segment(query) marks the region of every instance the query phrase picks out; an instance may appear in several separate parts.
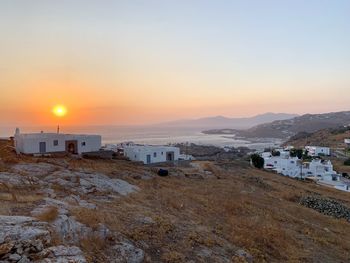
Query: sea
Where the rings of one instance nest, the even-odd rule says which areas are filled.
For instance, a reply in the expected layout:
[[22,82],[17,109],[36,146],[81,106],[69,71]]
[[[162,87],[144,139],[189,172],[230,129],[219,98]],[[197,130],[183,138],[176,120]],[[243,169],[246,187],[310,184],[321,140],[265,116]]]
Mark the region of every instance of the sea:
[[[98,134],[102,136],[103,144],[117,144],[123,142],[132,142],[140,144],[163,145],[178,143],[192,143],[200,145],[210,145],[220,147],[247,147],[251,149],[260,150],[270,147],[276,147],[281,144],[281,140],[271,139],[257,139],[251,140],[240,138],[236,138],[235,135],[219,135],[203,134],[199,128],[179,127],[137,126],[60,126],[60,133],[89,134]],[[20,130],[22,133],[41,132],[57,132],[57,127],[21,127]],[[0,127],[0,137],[5,138],[13,135],[16,127]]]

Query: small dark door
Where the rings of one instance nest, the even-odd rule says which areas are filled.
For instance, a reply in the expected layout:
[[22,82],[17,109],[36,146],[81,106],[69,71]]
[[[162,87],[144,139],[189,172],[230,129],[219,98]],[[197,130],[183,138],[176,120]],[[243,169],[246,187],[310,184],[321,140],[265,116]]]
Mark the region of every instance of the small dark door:
[[70,141],[66,141],[66,152],[70,153],[71,154],[77,154],[78,152],[77,142],[76,140],[72,140]]
[[46,153],[46,142],[40,142],[39,145],[39,149],[40,153]]
[[174,152],[167,152],[166,155],[166,160],[169,161],[174,161]]
[[147,155],[147,164],[150,164],[151,162],[151,155]]

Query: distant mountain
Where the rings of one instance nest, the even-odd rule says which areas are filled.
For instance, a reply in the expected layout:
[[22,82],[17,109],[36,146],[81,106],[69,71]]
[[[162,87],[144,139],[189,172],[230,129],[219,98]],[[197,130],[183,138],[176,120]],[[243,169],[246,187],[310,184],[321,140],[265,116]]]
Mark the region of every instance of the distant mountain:
[[342,127],[350,125],[350,111],[343,112],[337,112],[322,114],[307,114],[290,119],[286,120],[280,120],[258,125],[253,127],[246,130],[230,130],[226,129],[220,130],[213,130],[205,131],[205,133],[214,134],[228,134],[228,133],[247,138],[274,138],[287,139],[297,134],[302,132],[311,133],[324,129],[335,128]]
[[222,116],[209,117],[197,119],[185,120],[181,120],[164,123],[157,124],[161,126],[176,127],[185,127],[207,129],[221,129],[225,128],[238,129],[247,129],[260,124],[273,121],[290,119],[299,115],[294,114],[279,113],[264,113],[266,114],[257,115],[252,117],[240,118],[230,118]]

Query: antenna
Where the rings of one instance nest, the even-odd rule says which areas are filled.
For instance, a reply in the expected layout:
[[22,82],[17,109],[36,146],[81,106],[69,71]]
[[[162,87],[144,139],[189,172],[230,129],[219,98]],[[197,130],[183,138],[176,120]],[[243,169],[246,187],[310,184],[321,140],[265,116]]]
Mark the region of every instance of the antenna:
[[57,134],[59,134],[60,130],[60,126],[58,124],[57,129]]

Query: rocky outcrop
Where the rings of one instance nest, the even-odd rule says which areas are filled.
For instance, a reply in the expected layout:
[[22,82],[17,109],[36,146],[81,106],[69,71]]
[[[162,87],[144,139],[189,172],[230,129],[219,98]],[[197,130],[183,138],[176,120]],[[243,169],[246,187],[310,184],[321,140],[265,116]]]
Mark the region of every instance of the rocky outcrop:
[[32,216],[39,217],[53,207],[57,209],[57,216],[50,224],[50,225],[64,242],[68,244],[79,244],[80,239],[91,235],[98,236],[103,239],[107,238],[109,231],[104,225],[100,224],[97,229],[93,229],[77,221],[75,217],[70,214],[69,209],[75,208],[66,202],[49,198],[45,198],[44,203],[40,205],[31,212]]
[[0,174],[0,182],[9,186],[21,187],[25,187],[31,185],[37,185],[39,182],[38,178],[37,178],[33,176],[27,177],[29,176],[22,176],[15,173],[3,172],[1,173]]
[[74,246],[70,247],[62,246],[63,245],[59,246],[56,246],[48,248],[42,251],[41,252],[38,256],[45,259],[43,259],[38,261],[38,263],[44,263],[65,262],[83,263],[87,262],[80,248]]
[[13,166],[12,169],[15,173],[21,174],[29,176],[41,177],[49,174],[60,169],[59,167],[51,164],[45,163],[21,163],[23,164],[18,164]]
[[112,254],[114,254],[114,259],[110,262],[117,263],[142,263],[144,259],[145,256],[144,251],[127,242],[122,242],[119,244],[115,245],[112,249]]
[[66,246],[51,247],[51,236],[52,230],[47,222],[41,222],[32,217],[14,216],[0,216],[0,262],[16,262],[20,263],[37,262],[74,262],[85,263],[86,261],[81,250],[76,247],[64,247]]
[[127,195],[140,189],[136,186],[132,185],[125,181],[120,179],[112,179],[107,176],[103,174],[95,173],[73,172],[65,170],[67,171],[58,171],[51,174],[44,179],[47,182],[51,184],[56,184],[71,190],[71,191],[81,195],[94,193],[97,192],[109,192],[116,193],[122,195]]

